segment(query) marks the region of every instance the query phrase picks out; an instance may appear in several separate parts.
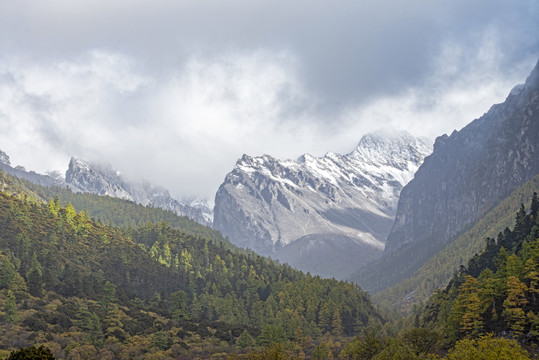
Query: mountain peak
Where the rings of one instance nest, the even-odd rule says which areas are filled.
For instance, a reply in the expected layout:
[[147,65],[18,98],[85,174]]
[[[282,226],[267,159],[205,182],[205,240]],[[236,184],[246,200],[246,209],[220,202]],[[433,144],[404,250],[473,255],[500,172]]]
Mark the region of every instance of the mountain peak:
[[11,165],[9,156],[4,152],[1,149],[0,151],[0,163],[2,163],[9,166]]
[[[160,208],[171,211],[182,216],[187,216],[200,223],[206,225],[210,225],[212,220],[211,210],[206,206],[199,202],[195,207],[172,198],[167,189],[144,182],[131,182],[123,178],[120,172],[108,165],[100,165],[80,159],[72,157],[66,175],[66,182],[74,186],[82,191],[102,195],[106,195],[132,201],[147,206],[147,205]],[[246,162],[249,158],[244,156]]]
[[[225,178],[216,195],[214,225],[239,246],[248,247],[262,254],[276,256],[290,261],[291,257],[297,259],[297,247],[291,244],[302,239],[300,244],[323,241],[325,247],[351,254],[353,250],[365,254],[367,250],[373,257],[380,253],[386,236],[389,232],[396,209],[399,191],[412,177],[424,157],[432,150],[423,140],[414,138],[411,134],[394,132],[390,137],[380,133],[365,135],[357,149],[346,156],[329,152],[321,158],[305,153],[296,160],[279,160],[267,155],[256,157],[243,155],[234,168]],[[340,266],[335,266],[341,270],[332,274],[341,278],[346,271]],[[312,253],[303,253],[307,263],[312,263]],[[303,270],[326,274],[307,265]],[[359,261],[368,261],[363,255]]]
[[[516,86],[503,103],[492,106],[489,111],[460,130],[437,138],[432,155],[421,166],[414,177],[401,192],[394,224],[384,250],[394,267],[384,269],[382,276],[367,269],[356,278],[362,286],[371,289],[392,285],[410,275],[427,261],[429,257],[455,239],[460,232],[474,224],[484,214],[494,207],[515,189],[539,173],[539,110],[539,62],[526,80],[524,87]],[[382,265],[375,264],[370,268],[379,269]],[[405,270],[400,264],[406,264]]]
[[424,155],[432,152],[432,141],[426,138],[416,137],[405,131],[385,131],[365,134],[361,139],[358,145],[354,151],[348,155],[368,164],[387,165],[394,166],[400,168],[407,167],[408,162],[416,163],[423,160]]

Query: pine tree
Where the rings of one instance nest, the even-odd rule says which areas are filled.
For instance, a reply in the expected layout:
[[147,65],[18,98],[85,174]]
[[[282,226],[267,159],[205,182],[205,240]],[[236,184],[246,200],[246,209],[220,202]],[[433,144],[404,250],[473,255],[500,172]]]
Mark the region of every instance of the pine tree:
[[533,195],[530,208],[530,213],[535,219],[537,216],[537,215],[539,208],[539,202],[537,192],[534,192]]
[[537,267],[534,260],[530,258],[526,261],[524,269],[525,274],[524,278],[528,284],[528,289],[531,294],[532,298],[532,305],[535,306],[537,302],[539,295],[539,272],[537,271]]
[[527,302],[525,295],[527,288],[525,284],[520,281],[516,276],[509,276],[507,283],[507,297],[503,304],[504,309],[503,314],[504,318],[508,321],[515,337],[521,336],[524,330],[526,315],[523,307]]
[[0,255],[0,289],[7,288],[10,284],[12,280],[16,273],[14,265],[11,263],[7,257],[1,254]]
[[117,305],[113,305],[108,312],[105,319],[104,323],[105,333],[107,337],[114,337],[121,341],[125,340],[127,335],[124,330],[123,327],[122,317],[126,316],[118,307]]
[[318,316],[318,323],[320,328],[324,333],[331,330],[332,322],[332,314],[330,305],[328,303],[324,303],[321,307]]
[[15,296],[11,290],[7,290],[6,297],[6,299],[3,305],[3,311],[2,318],[7,322],[8,322],[12,323],[17,321],[19,317],[17,309],[17,305]]
[[27,282],[29,291],[32,296],[41,297],[43,291],[42,270],[41,266],[39,262],[35,253],[34,252],[30,269],[27,275]]
[[332,324],[332,334],[336,336],[342,336],[343,334],[343,328],[340,313],[336,308],[333,315]]
[[480,334],[482,330],[483,322],[481,316],[481,312],[482,306],[478,291],[478,280],[468,275],[464,283],[460,288],[460,293],[458,298],[456,307],[457,311],[456,314],[460,319],[459,323],[461,332],[466,336],[470,336],[474,337]]
[[255,343],[253,338],[247,330],[244,330],[239,337],[236,344],[242,348],[253,346]]

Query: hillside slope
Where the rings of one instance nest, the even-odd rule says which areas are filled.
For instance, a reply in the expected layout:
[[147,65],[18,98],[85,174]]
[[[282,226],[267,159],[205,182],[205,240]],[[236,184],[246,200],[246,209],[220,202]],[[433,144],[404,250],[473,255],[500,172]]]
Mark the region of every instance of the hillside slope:
[[213,352],[233,351],[240,336],[254,338],[263,346],[267,341],[293,339],[298,328],[313,338],[329,333],[350,335],[370,321],[384,321],[371,304],[367,295],[357,285],[309,276],[256,255],[235,251],[201,236],[192,236],[161,223],[120,229],[90,220],[85,213],[77,213],[71,205],[62,208],[57,200],[43,205],[35,194],[20,187],[17,180],[2,173],[0,179],[0,322],[0,350],[44,343],[63,356],[75,357],[79,356],[129,358],[156,353],[156,358],[207,357]]
[[474,338],[486,333],[493,333],[498,336],[510,337],[523,342],[536,344],[539,339],[539,300],[536,296],[539,292],[539,220],[538,216],[539,206],[538,194],[534,192],[529,211],[523,205],[516,214],[514,227],[510,230],[508,228],[495,239],[489,238],[483,251],[471,258],[466,267],[462,266],[444,290],[436,292],[429,300],[419,320],[426,326],[438,330],[449,344],[463,338]]
[[496,238],[504,229],[514,226],[514,215],[523,203],[530,203],[533,192],[539,193],[539,174],[529,181],[518,188],[492,210],[486,214],[471,228],[434,256],[410,277],[404,280],[396,285],[373,296],[374,302],[395,308],[406,313],[410,313],[414,306],[426,301],[436,289],[443,288],[447,285],[454,273],[462,265],[466,265],[469,259],[484,249],[486,238]]

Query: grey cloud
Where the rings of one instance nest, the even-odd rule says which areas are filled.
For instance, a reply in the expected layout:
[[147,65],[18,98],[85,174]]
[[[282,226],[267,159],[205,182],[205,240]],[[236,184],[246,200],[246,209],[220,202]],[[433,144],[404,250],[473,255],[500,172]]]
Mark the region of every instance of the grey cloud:
[[104,159],[129,174],[145,173],[177,192],[210,195],[240,155],[268,153],[278,157],[295,157],[306,151],[318,155],[330,151],[345,152],[351,150],[364,132],[382,126],[408,128],[420,135],[434,136],[457,128],[487,110],[489,102],[499,101],[515,82],[522,81],[539,56],[539,3],[535,0],[413,1],[258,1],[238,0],[156,1],[53,0],[38,2],[28,0],[0,1],[0,74],[5,74],[0,85],[0,127],[0,147],[28,168],[62,168],[71,155],[95,160]]

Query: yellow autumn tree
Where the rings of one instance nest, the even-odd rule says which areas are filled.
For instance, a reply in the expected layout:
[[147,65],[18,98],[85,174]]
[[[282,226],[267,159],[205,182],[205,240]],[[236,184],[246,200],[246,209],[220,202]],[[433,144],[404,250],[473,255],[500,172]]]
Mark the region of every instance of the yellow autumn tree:
[[507,297],[504,301],[503,306],[504,307],[503,316],[509,324],[514,336],[517,337],[523,334],[526,316],[523,306],[527,304],[527,301],[525,297],[525,293],[528,287],[515,276],[509,276],[507,282]]

